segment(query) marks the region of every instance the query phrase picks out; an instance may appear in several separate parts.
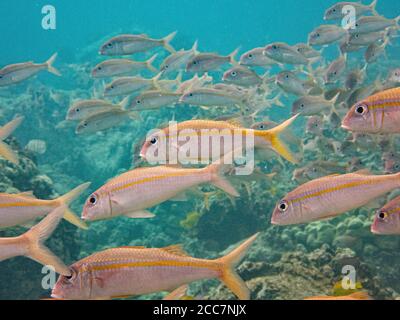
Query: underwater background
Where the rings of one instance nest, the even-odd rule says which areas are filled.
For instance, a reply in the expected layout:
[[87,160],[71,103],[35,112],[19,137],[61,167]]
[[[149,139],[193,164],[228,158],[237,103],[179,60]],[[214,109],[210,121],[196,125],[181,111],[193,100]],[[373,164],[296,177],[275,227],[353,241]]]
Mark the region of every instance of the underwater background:
[[[137,148],[148,131],[171,119],[181,121],[201,117],[218,117],[218,110],[207,111],[196,108],[168,108],[146,112],[142,122],[130,122],[95,135],[77,136],[74,126],[64,122],[66,111],[73,101],[94,96],[103,82],[90,78],[90,70],[105,58],[98,55],[99,45],[112,36],[123,33],[145,33],[155,38],[161,38],[175,30],[179,32],[173,43],[174,48],[191,48],[195,40],[199,41],[200,51],[228,54],[239,46],[243,52],[278,40],[293,44],[306,41],[308,33],[323,22],[323,12],[336,1],[254,0],[250,1],[228,0],[179,1],[105,0],[46,0],[2,0],[0,4],[1,20],[0,65],[32,60],[36,62],[46,61],[54,52],[58,52],[56,65],[62,74],[60,78],[44,73],[17,86],[0,89],[0,117],[2,125],[17,115],[24,115],[24,122],[8,141],[19,153],[22,165],[15,166],[0,158],[0,192],[14,193],[32,190],[39,199],[52,199],[87,181],[92,181],[91,189],[73,205],[74,212],[80,213],[85,198],[109,179],[132,168]],[[375,237],[370,231],[374,209],[362,208],[330,220],[295,226],[280,227],[271,225],[270,218],[277,201],[299,184],[291,178],[295,166],[285,162],[272,160],[264,165],[268,172],[277,172],[274,177],[239,187],[241,197],[233,200],[222,194],[213,195],[208,208],[202,198],[193,198],[186,202],[165,202],[155,208],[156,218],[144,220],[121,218],[93,223],[87,231],[78,229],[63,220],[48,242],[49,247],[68,265],[95,252],[111,247],[132,246],[162,247],[180,243],[193,257],[218,258],[229,247],[259,231],[261,235],[239,268],[239,273],[247,283],[254,299],[302,299],[308,296],[330,294],[335,283],[342,279],[342,265],[354,265],[357,271],[357,280],[375,299],[393,299],[400,296],[400,238],[396,236]],[[41,288],[42,266],[26,258],[20,257],[0,263],[0,299],[39,299],[49,296],[50,291]],[[232,299],[233,295],[216,280],[190,284],[190,294],[196,297],[215,299]],[[386,75],[389,69],[400,66],[400,50],[396,44],[387,50],[387,58],[369,68],[367,82],[373,82],[379,74]],[[379,148],[357,154],[365,166],[376,172],[384,172]],[[57,30],[43,30],[41,8],[49,3],[57,9]],[[379,14],[392,18],[400,14],[399,0],[382,0],[377,2]],[[284,98],[287,108],[274,107],[268,110],[268,118],[279,122],[289,117],[292,99]],[[35,154],[24,147],[32,138],[46,141],[47,149],[44,154]],[[0,237],[22,234],[26,228],[0,230]],[[328,160],[347,163],[349,158],[332,154]],[[293,129],[301,136],[304,132],[304,124]],[[144,60],[149,54],[138,54],[134,60]],[[160,52],[156,65],[168,54]],[[155,294],[144,298],[160,298],[162,294]],[[338,51],[332,50],[332,59]],[[346,137],[342,131],[338,136]]]

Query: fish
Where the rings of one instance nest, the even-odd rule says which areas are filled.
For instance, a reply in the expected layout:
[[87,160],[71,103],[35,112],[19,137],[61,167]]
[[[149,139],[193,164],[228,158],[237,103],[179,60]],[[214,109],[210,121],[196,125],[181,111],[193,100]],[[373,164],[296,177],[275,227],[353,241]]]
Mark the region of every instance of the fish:
[[400,187],[400,173],[389,175],[373,175],[365,170],[357,172],[339,175],[332,175],[313,180],[302,185],[291,192],[278,203],[273,213],[271,220],[272,224],[283,225],[301,224],[319,220],[332,218],[354,209],[365,206],[373,200],[378,198]]
[[[36,199],[33,195],[28,192],[17,194],[0,193],[0,228],[6,228],[24,224],[40,217],[47,215],[55,209],[61,206],[67,206],[77,198],[89,187],[90,183],[84,183],[59,198],[51,200],[44,200]],[[64,219],[81,229],[87,229],[87,225],[82,221],[67,207],[64,211]]]
[[397,27],[400,20],[400,16],[394,19],[389,19],[382,16],[376,15],[378,16],[363,16],[358,19],[355,24],[355,29],[349,29],[349,34],[356,33],[360,33],[358,34],[376,32],[384,30],[391,27]]
[[120,104],[116,105],[108,101],[98,99],[80,100],[72,104],[68,110],[66,116],[66,120],[73,121],[78,121],[86,119],[96,114],[108,111],[116,111],[124,109],[124,107],[128,101],[126,97]]
[[[271,149],[288,161],[294,163],[298,161],[295,156],[287,147],[284,142],[280,137],[296,119],[298,114],[289,119],[269,130],[258,130],[243,128],[240,123],[227,121],[199,120],[191,120],[178,123],[176,127],[176,133],[171,134],[168,127],[155,131],[147,137],[141,149],[140,154],[141,158],[148,160],[151,159],[153,148],[156,147],[160,150],[165,150],[171,143],[171,147],[179,151],[183,148],[191,147],[196,148],[201,155],[205,154],[202,149],[204,147],[209,151],[205,159],[200,160],[209,160],[213,152],[213,140],[209,138],[210,130],[217,130],[221,135],[228,134],[233,135],[237,134],[241,136],[249,134],[254,135],[254,147],[258,149]],[[200,139],[194,139],[188,142],[186,140],[177,142],[175,134],[179,137],[181,135],[186,136],[188,132],[197,134]],[[230,152],[234,151],[234,146],[225,144],[223,148],[219,149],[218,157],[222,157]],[[206,145],[201,144],[202,137],[206,138],[208,142]],[[167,161],[170,160],[168,153],[167,156]]]
[[231,165],[219,164],[215,163],[203,168],[183,168],[167,166],[144,167],[131,170],[109,181],[90,196],[85,203],[82,213],[82,219],[88,221],[92,221],[104,219],[108,219],[119,216],[125,216],[131,218],[151,218],[155,215],[145,209],[153,207],[163,202],[170,200],[183,194],[190,188],[196,188],[197,186],[210,183],[224,191],[230,195],[237,197],[239,195],[225,177],[226,172],[231,169]]
[[250,67],[266,67],[274,65],[278,63],[276,61],[269,58],[264,54],[265,47],[259,47],[251,50],[245,53],[240,57],[239,64],[243,66]]
[[380,40],[384,40],[387,36],[387,32],[385,31],[377,31],[379,32],[361,33],[356,33],[350,34],[348,41],[349,45],[362,46],[368,46]]
[[382,43],[374,43],[370,45],[369,45],[364,55],[365,59],[365,61],[369,64],[370,64],[377,61],[381,55],[385,54],[385,50],[389,42],[389,40],[387,39]]
[[366,70],[368,66],[366,63],[362,69],[355,69],[349,72],[346,76],[344,84],[346,89],[349,90],[354,90],[358,85],[362,83],[366,75]]
[[306,133],[310,133],[317,136],[321,136],[324,128],[323,121],[321,117],[319,116],[312,116],[307,120],[306,127]]
[[192,78],[182,82],[181,83],[176,91],[177,92],[184,94],[188,91],[201,88],[205,86],[213,81],[213,77],[210,76],[206,73],[199,77],[197,73]]
[[206,107],[215,106],[245,106],[248,96],[241,93],[234,94],[234,93],[223,90],[211,88],[199,88],[197,89],[187,90],[181,97],[179,101],[180,103],[184,103],[195,106],[202,106]]
[[316,296],[303,299],[305,300],[351,300],[373,300],[369,295],[367,292],[357,292],[349,295],[343,296]]
[[371,226],[371,232],[375,234],[382,235],[400,235],[400,196],[393,199],[386,204],[380,209],[376,213],[373,222]]
[[265,47],[264,51],[264,55],[271,59],[280,63],[286,64],[299,65],[308,65],[310,62],[310,60],[297,50],[290,46],[286,43],[280,42],[276,42],[270,44]]
[[347,30],[341,27],[334,25],[321,25],[311,32],[308,37],[308,44],[314,46],[322,46],[337,42],[345,38],[348,34]]
[[15,151],[13,151],[11,147],[5,143],[4,142],[5,138],[6,139],[17,129],[24,119],[24,117],[18,117],[16,118],[0,128],[0,156],[5,159],[18,166],[19,162],[18,156]]
[[288,93],[291,93],[299,96],[303,96],[307,95],[315,84],[311,78],[309,81],[301,80],[294,72],[290,71],[282,71],[276,75],[275,83],[283,90]]
[[139,77],[124,77],[118,78],[113,81],[104,88],[104,96],[107,97],[121,96],[125,96],[141,91],[151,89],[160,89],[158,82],[161,75],[162,74],[158,74],[158,75],[150,79]]
[[359,16],[369,13],[371,13],[375,15],[377,15],[376,9],[377,1],[378,0],[373,0],[371,4],[367,5],[361,4],[363,3],[353,2],[339,2],[332,6],[328,8],[325,12],[324,16],[324,20],[339,20],[343,19],[346,13],[343,12],[343,8],[346,6],[350,6],[356,10],[356,15]]
[[124,296],[134,296],[163,291],[172,291],[186,284],[203,279],[220,279],[240,300],[250,300],[250,292],[245,283],[234,270],[244,257],[259,234],[255,234],[225,256],[214,260],[197,259],[190,256],[179,246],[171,246],[163,248],[123,247],[110,249],[96,253],[71,265],[72,277],[60,276],[52,291],[52,298],[73,300],[106,299]]
[[338,94],[330,100],[326,100],[324,96],[313,96],[309,95],[301,97],[292,103],[292,115],[300,113],[303,117],[304,116],[320,115],[324,113],[335,111],[335,105],[340,94]]
[[335,172],[345,173],[346,171],[344,166],[331,161],[326,161],[318,160],[307,164],[304,167],[298,168],[293,171],[293,175],[292,179],[298,182],[302,183],[329,175]]
[[342,128],[349,131],[356,132],[361,132],[375,134],[381,134],[400,133],[400,87],[382,91],[368,97],[354,105],[347,113],[342,122]]
[[178,72],[185,69],[188,63],[195,55],[199,54],[198,49],[198,42],[196,41],[193,46],[190,50],[181,50],[173,53],[164,59],[160,66],[160,70],[163,76],[169,75],[174,72]]
[[257,73],[250,69],[239,65],[240,66],[235,66],[224,73],[222,80],[227,83],[247,87],[259,86],[264,83],[264,79],[257,74]]
[[166,106],[174,106],[179,103],[180,99],[182,95],[181,93],[171,92],[160,90],[155,90],[151,91],[147,91],[135,97],[130,101],[128,105],[125,106],[125,109],[130,110],[136,110],[134,111],[144,110],[157,109]]
[[218,71],[223,65],[228,63],[232,64],[236,64],[235,58],[239,51],[239,47],[230,54],[226,56],[221,56],[217,54],[213,53],[201,53],[197,54],[189,60],[186,66],[186,72],[195,72],[202,73],[212,71]]
[[91,73],[92,78],[98,79],[103,78],[119,76],[125,76],[131,74],[135,74],[139,73],[143,70],[149,70],[155,73],[158,73],[158,71],[153,65],[153,63],[159,54],[156,54],[146,61],[142,62],[135,61],[128,59],[112,59],[104,61],[95,66]]
[[116,56],[120,55],[122,56],[127,55],[131,55],[135,53],[144,52],[159,47],[163,47],[172,54],[176,51],[170,44],[175,37],[177,33],[176,31],[168,35],[162,39],[153,39],[144,34],[138,35],[126,34],[117,36],[112,38],[104,43],[101,47],[99,51],[99,55]]
[[45,266],[50,266],[54,268],[56,272],[67,277],[71,275],[70,269],[53,253],[43,244],[51,235],[58,225],[64,213],[67,208],[63,206],[59,206],[51,212],[40,222],[25,233],[19,236],[6,238],[0,238],[0,262],[12,258],[19,256],[25,256]]
[[117,108],[94,114],[80,121],[76,128],[75,133],[78,135],[88,134],[92,134],[97,132],[106,130],[119,125],[126,121],[131,120],[140,120],[140,115],[135,111],[125,110]]
[[389,72],[388,81],[400,83],[400,68],[397,68],[393,69]]
[[32,141],[31,139],[25,147],[25,149],[31,152],[42,155],[43,154],[45,153],[47,149],[47,145],[45,141],[37,139],[33,139]]
[[316,58],[321,58],[321,55],[322,51],[320,50],[321,51],[316,50],[307,44],[305,43],[299,43],[295,45],[292,48],[296,50],[301,54],[307,58],[309,59]]
[[346,68],[347,60],[347,54],[345,53],[346,54],[341,54],[339,58],[333,61],[328,67],[325,72],[324,77],[325,84],[329,84],[337,82],[340,79],[344,72]]
[[8,86],[16,84],[35,76],[40,72],[44,70],[48,71],[48,72],[61,77],[61,73],[53,66],[57,56],[57,53],[55,53],[45,62],[40,64],[36,64],[31,61],[29,62],[19,63],[6,66],[0,69],[0,87]]

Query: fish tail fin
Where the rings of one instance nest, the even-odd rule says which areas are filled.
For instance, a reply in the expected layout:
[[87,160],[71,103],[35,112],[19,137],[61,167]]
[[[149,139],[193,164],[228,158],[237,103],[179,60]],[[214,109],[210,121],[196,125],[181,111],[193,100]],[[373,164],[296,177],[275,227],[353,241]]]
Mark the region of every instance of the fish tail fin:
[[233,165],[231,164],[225,164],[223,163],[224,159],[222,159],[215,162],[209,166],[204,169],[210,172],[211,172],[212,178],[211,183],[218,188],[222,190],[232,196],[237,197],[240,195],[230,182],[226,179],[226,175],[231,172],[232,172]]
[[61,74],[58,69],[56,69],[53,65],[57,57],[58,53],[54,53],[46,62],[45,64],[47,65],[47,69],[49,72],[58,76],[61,76]]
[[29,245],[28,246],[26,256],[46,266],[52,266],[55,270],[57,272],[63,275],[69,276],[71,273],[69,268],[56,256],[43,244],[50,236],[56,228],[60,221],[63,215],[65,207],[64,206],[60,206],[46,216],[43,220],[33,227],[26,233],[22,237],[28,240]]
[[157,89],[158,90],[162,90],[162,89],[159,84],[158,82],[160,79],[162,75],[162,72],[160,72],[155,76],[151,79],[151,80],[153,87]]
[[276,127],[272,129],[265,131],[259,131],[259,134],[271,143],[272,148],[285,159],[292,163],[297,163],[298,161],[295,156],[288,148],[285,144],[280,138],[280,134],[284,132],[295,120],[299,115],[299,113]]
[[2,141],[1,140],[3,140],[7,138],[21,123],[23,121],[24,117],[18,117],[8,123],[1,128],[0,127],[0,156],[1,156],[7,160],[17,165],[18,165],[19,161],[18,156],[12,149],[12,148]]
[[258,233],[244,241],[241,245],[240,245],[232,251],[225,256],[216,260],[223,265],[222,275],[220,276],[220,280],[241,300],[250,300],[250,292],[245,282],[240,277],[234,269],[238,265],[245,255],[252,244],[256,240]]
[[17,117],[2,127],[0,129],[0,140],[3,140],[7,138],[21,123],[24,119],[24,117]]
[[170,45],[170,43],[175,37],[177,33],[177,31],[175,31],[173,32],[162,39],[162,42],[165,49],[171,53],[173,53],[177,51]]
[[182,71],[180,71],[177,76],[175,80],[175,82],[177,86],[181,86],[180,85],[182,81],[183,75]]
[[377,13],[376,8],[378,0],[373,0],[371,4],[368,6],[371,10],[374,15],[378,15],[378,11]]
[[90,185],[90,183],[89,182],[81,185],[72,190],[66,194],[55,200],[62,205],[67,207],[65,210],[64,215],[64,219],[81,229],[88,229],[87,225],[77,216],[71,211],[68,207],[68,205],[72,202],[86,190]]
[[240,48],[239,46],[238,48],[236,48],[233,52],[228,55],[229,59],[229,62],[234,65],[236,65],[239,63],[236,60],[236,56],[238,55]]
[[123,110],[128,110],[130,105],[131,97],[129,96],[125,97],[119,104],[120,108]]
[[147,69],[148,69],[153,72],[155,73],[159,72],[159,70],[153,66],[153,62],[154,62],[158,55],[159,54],[154,54],[151,58],[146,61],[146,65]]

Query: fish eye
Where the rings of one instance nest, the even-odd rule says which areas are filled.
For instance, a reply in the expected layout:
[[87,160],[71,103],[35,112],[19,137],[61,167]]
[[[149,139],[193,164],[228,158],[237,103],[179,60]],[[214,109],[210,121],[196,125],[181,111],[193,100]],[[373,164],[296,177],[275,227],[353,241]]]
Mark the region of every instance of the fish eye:
[[196,65],[197,63],[196,59],[195,61],[194,59],[193,64]]
[[167,69],[170,67],[167,65],[166,64],[164,68]]
[[355,112],[358,115],[362,115],[366,114],[368,110],[367,106],[363,105],[358,105],[360,106],[356,107]]
[[316,37],[320,37],[320,34],[318,33],[317,32]]
[[261,129],[265,129],[265,125],[263,124],[262,124],[258,127]]
[[102,69],[102,67],[98,67],[97,70],[101,71]]
[[89,198],[89,202],[91,205],[95,205],[97,202],[97,196],[93,194],[93,196],[92,194]]
[[383,211],[379,211],[377,214],[377,216],[379,219],[379,220],[383,221],[387,219],[388,215],[388,213]]
[[114,89],[114,88],[113,84],[111,87],[110,85],[110,89]]
[[189,96],[192,97],[193,97],[193,93],[190,93]]
[[236,77],[237,73],[236,71],[232,71],[231,74],[233,77]]
[[113,46],[113,44],[111,42],[107,44],[108,49],[109,48],[112,48]]
[[151,144],[154,145],[157,143],[158,139],[155,137],[153,137],[150,141]]
[[301,104],[300,107],[301,108],[303,109],[305,106],[304,104]]
[[271,47],[275,50],[278,48],[276,47],[278,46],[274,45]]
[[86,123],[85,121],[83,124],[83,127],[87,127],[88,125],[87,121]]
[[4,76],[0,75],[0,79],[4,78],[2,77]]
[[287,73],[285,76],[286,79],[289,79],[289,75]]
[[249,59],[252,59],[253,57],[252,53],[251,55],[250,53],[248,56]]
[[141,104],[141,100],[137,100],[136,102],[137,104]]
[[336,9],[332,9],[332,12],[336,12]]
[[280,202],[278,206],[279,211],[283,213],[287,211],[289,207],[287,201],[284,200]]
[[80,108],[78,108],[77,107],[76,112],[80,112]]

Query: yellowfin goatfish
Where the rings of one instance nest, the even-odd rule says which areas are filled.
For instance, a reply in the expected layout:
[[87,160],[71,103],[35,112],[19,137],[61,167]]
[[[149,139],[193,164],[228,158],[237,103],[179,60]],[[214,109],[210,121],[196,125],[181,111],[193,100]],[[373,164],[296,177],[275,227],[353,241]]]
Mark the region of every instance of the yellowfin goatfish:
[[111,180],[91,195],[87,200],[84,206],[82,214],[82,219],[87,220],[94,220],[107,219],[123,215],[132,218],[151,218],[155,215],[145,210],[163,202],[177,197],[185,193],[188,189],[196,187],[203,184],[210,183],[223,190],[233,196],[239,196],[237,192],[225,178],[226,172],[230,172],[232,166],[221,164],[213,164],[205,168],[197,169],[188,169],[163,166],[140,168],[129,171]]
[[373,133],[378,134],[400,133],[400,87],[398,87],[377,93],[355,104],[349,111],[342,122],[342,127],[347,130],[355,132]]
[[396,197],[379,210],[377,212],[375,216],[374,221],[371,227],[371,232],[376,234],[389,235],[400,235],[400,197]]
[[[228,131],[232,136],[239,133],[242,135],[250,134],[254,136],[254,144],[256,148],[263,149],[271,149],[292,163],[296,163],[297,159],[286,146],[280,137],[285,131],[294,121],[298,115],[297,115],[269,130],[257,130],[244,128],[238,123],[232,123],[228,121],[193,120],[178,123],[176,133],[178,136],[183,132],[183,136],[187,130],[192,130],[200,137],[209,135],[209,130]],[[142,158],[150,158],[147,153],[155,146],[161,149],[176,139],[169,131],[169,126],[148,136],[142,147],[140,154]],[[199,144],[200,140],[198,141],[193,141],[193,147],[200,149],[204,147],[209,150],[213,150],[212,139],[207,140],[207,145]],[[178,150],[189,143],[187,140],[177,142],[177,145],[171,146]],[[218,156],[226,154],[233,151],[233,146],[229,145],[226,150],[219,150],[223,153]],[[212,152],[209,152],[210,158]],[[203,153],[201,150],[199,150],[202,155]],[[217,142],[219,146],[220,141]]]
[[64,212],[67,208],[60,206],[47,215],[42,221],[33,227],[23,235],[11,238],[0,238],[0,262],[18,256],[25,256],[38,262],[45,266],[49,266],[54,267],[55,271],[65,276],[70,276],[71,272],[69,268],[45,246],[42,243],[47,240],[56,228],[63,215]]
[[58,54],[54,54],[49,60],[44,63],[40,64],[35,64],[31,62],[20,63],[6,66],[0,70],[0,86],[7,86],[21,82],[34,76],[40,72],[45,70],[58,76],[61,76],[60,72],[53,66],[53,64]]
[[[44,200],[36,199],[33,195],[28,193],[12,194],[0,193],[0,228],[10,227],[27,223],[37,218],[48,214],[56,208],[62,206],[66,206],[73,201],[85,191],[89,187],[90,183],[86,183],[79,186],[68,193],[54,200]],[[70,209],[66,208],[64,211],[64,219],[78,227],[83,229],[87,229],[86,224],[77,217]]]
[[162,39],[150,39],[147,35],[143,34],[139,35],[121,35],[114,37],[103,44],[100,49],[100,54],[103,55],[113,56],[120,55],[129,55],[140,52],[144,52],[151,49],[159,47],[164,47],[168,51],[172,53],[176,50],[169,44],[174,38],[177,32],[174,32]]
[[305,223],[334,217],[354,209],[361,207],[382,196],[400,187],[400,174],[386,175],[373,175],[363,171],[341,175],[333,175],[321,178],[305,183],[291,192],[283,199],[278,203],[273,213],[271,220],[273,224],[282,225],[287,225]]
[[16,128],[20,125],[24,118],[22,117],[18,117],[0,128],[0,156],[11,162],[15,164],[18,164],[19,162],[17,154],[6,144],[2,141],[8,138]]
[[159,72],[152,64],[158,55],[156,54],[146,61],[142,62],[133,61],[128,59],[113,59],[102,62],[95,66],[91,74],[93,78],[104,78],[109,77],[122,76],[132,74],[136,74],[143,70],[149,70],[155,73]]
[[164,248],[125,247],[110,249],[96,253],[75,263],[71,266],[72,276],[60,276],[52,292],[52,297],[58,299],[82,300],[95,299],[106,299],[141,295],[163,291],[172,291],[186,284],[203,279],[220,279],[240,300],[250,300],[250,293],[245,283],[239,276],[234,269],[241,261],[259,234],[255,234],[225,256],[214,260],[199,259],[188,256],[180,246],[172,246]]

